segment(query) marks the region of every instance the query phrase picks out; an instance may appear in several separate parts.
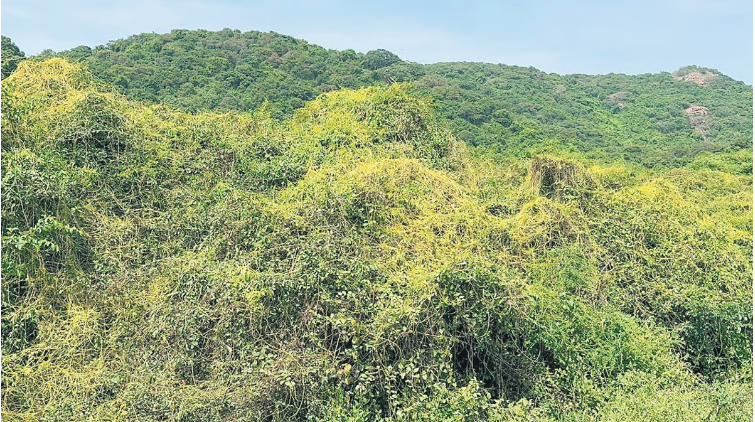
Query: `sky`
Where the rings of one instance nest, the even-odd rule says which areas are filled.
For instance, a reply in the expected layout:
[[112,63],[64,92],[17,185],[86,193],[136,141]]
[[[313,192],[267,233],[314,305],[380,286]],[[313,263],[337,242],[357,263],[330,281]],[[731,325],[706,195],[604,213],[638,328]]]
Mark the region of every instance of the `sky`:
[[535,67],[546,72],[598,74],[613,73],[640,74],[674,70],[689,65],[707,66],[752,86],[753,79],[753,0],[588,0],[418,1],[279,0],[275,1],[201,0],[77,0],[55,1],[31,0],[4,0],[0,7],[0,33],[10,37],[28,55],[47,49],[59,51],[83,45],[92,47],[143,32],[167,33],[174,29],[196,29],[219,30],[225,28],[276,32],[293,36],[330,49],[351,49],[361,52],[382,48],[389,50],[406,60],[422,63],[453,61],[471,61]]

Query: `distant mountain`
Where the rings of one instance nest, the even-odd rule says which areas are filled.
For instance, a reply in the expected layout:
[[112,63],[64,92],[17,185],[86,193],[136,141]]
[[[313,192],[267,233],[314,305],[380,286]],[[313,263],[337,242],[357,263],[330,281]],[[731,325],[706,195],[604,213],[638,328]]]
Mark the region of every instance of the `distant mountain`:
[[675,72],[632,76],[616,74],[594,76],[548,74],[533,68],[479,63],[443,63],[424,65],[405,61],[384,49],[363,53],[330,50],[281,34],[226,29],[218,32],[175,30],[167,34],[141,34],[93,48],[82,46],[55,55],[86,63],[97,77],[115,85],[130,98],[167,104],[193,113],[199,110],[254,110],[267,100],[275,117],[282,119],[318,95],[341,88],[354,88],[394,82],[415,82],[417,91],[436,100],[441,115],[446,118],[457,137],[472,145],[490,145],[514,155],[528,155],[539,152],[580,153],[597,160],[635,162],[647,167],[673,167],[686,164],[702,152],[731,152],[752,147],[752,87],[732,79],[715,70],[691,66]]

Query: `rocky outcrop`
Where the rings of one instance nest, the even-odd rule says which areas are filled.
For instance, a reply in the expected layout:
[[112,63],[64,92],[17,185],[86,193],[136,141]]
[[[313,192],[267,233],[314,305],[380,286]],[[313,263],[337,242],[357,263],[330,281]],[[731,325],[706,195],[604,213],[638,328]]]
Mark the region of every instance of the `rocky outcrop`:
[[700,105],[692,105],[685,109],[685,110],[690,122],[694,127],[696,132],[700,133],[704,139],[706,138],[707,130],[709,122],[709,110],[707,107]]

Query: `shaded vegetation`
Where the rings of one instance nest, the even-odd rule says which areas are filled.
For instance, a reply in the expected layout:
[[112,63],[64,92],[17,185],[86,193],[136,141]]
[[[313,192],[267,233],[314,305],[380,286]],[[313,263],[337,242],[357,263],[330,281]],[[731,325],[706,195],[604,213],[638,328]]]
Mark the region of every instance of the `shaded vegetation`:
[[[281,121],[272,102],[250,112],[181,112],[167,106],[134,102],[96,79],[84,66],[57,58],[43,62],[26,59],[2,84],[2,411],[11,420],[129,420],[138,421],[277,420],[386,421],[475,420],[551,421],[752,420],[752,163],[745,146],[722,154],[691,154],[662,171],[630,163],[607,165],[569,151],[528,149],[529,159],[495,148],[472,148],[458,141],[430,104],[403,83],[318,95]],[[369,59],[373,67],[396,59],[382,52]],[[737,142],[721,133],[721,144]],[[751,108],[732,117],[745,119]],[[221,32],[234,41],[239,33]]]
[[1,76],[3,79],[11,74],[16,68],[19,62],[25,59],[25,54],[13,43],[11,39],[5,36],[2,36],[2,49],[0,57],[2,60],[2,69]]

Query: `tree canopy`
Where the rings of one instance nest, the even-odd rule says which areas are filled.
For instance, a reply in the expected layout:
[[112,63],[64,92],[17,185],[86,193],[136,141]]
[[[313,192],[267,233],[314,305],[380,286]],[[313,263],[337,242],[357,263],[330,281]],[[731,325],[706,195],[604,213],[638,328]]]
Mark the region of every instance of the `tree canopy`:
[[[578,153],[606,162],[634,162],[649,168],[665,168],[685,165],[702,153],[734,152],[752,147],[752,88],[714,70],[690,66],[671,73],[636,75],[557,75],[523,67],[477,63],[443,63],[428,65],[406,62],[384,49],[365,53],[328,50],[279,33],[243,32],[228,29],[218,32],[177,30],[167,34],[141,34],[92,48],[82,46],[56,55],[87,64],[95,76],[117,86],[128,98],[170,105],[192,113],[201,110],[252,111],[267,101],[272,115],[282,120],[320,94],[339,89],[403,82],[414,82],[417,94],[434,99],[439,114],[447,120],[456,137],[470,144],[494,147],[523,158],[537,152]],[[704,107],[708,113],[700,119],[687,113],[690,107]]]
[[16,69],[18,62],[24,59],[25,55],[11,39],[5,36],[2,36],[1,46],[2,50],[0,56],[2,60],[2,70],[1,74],[3,79],[11,74]]

